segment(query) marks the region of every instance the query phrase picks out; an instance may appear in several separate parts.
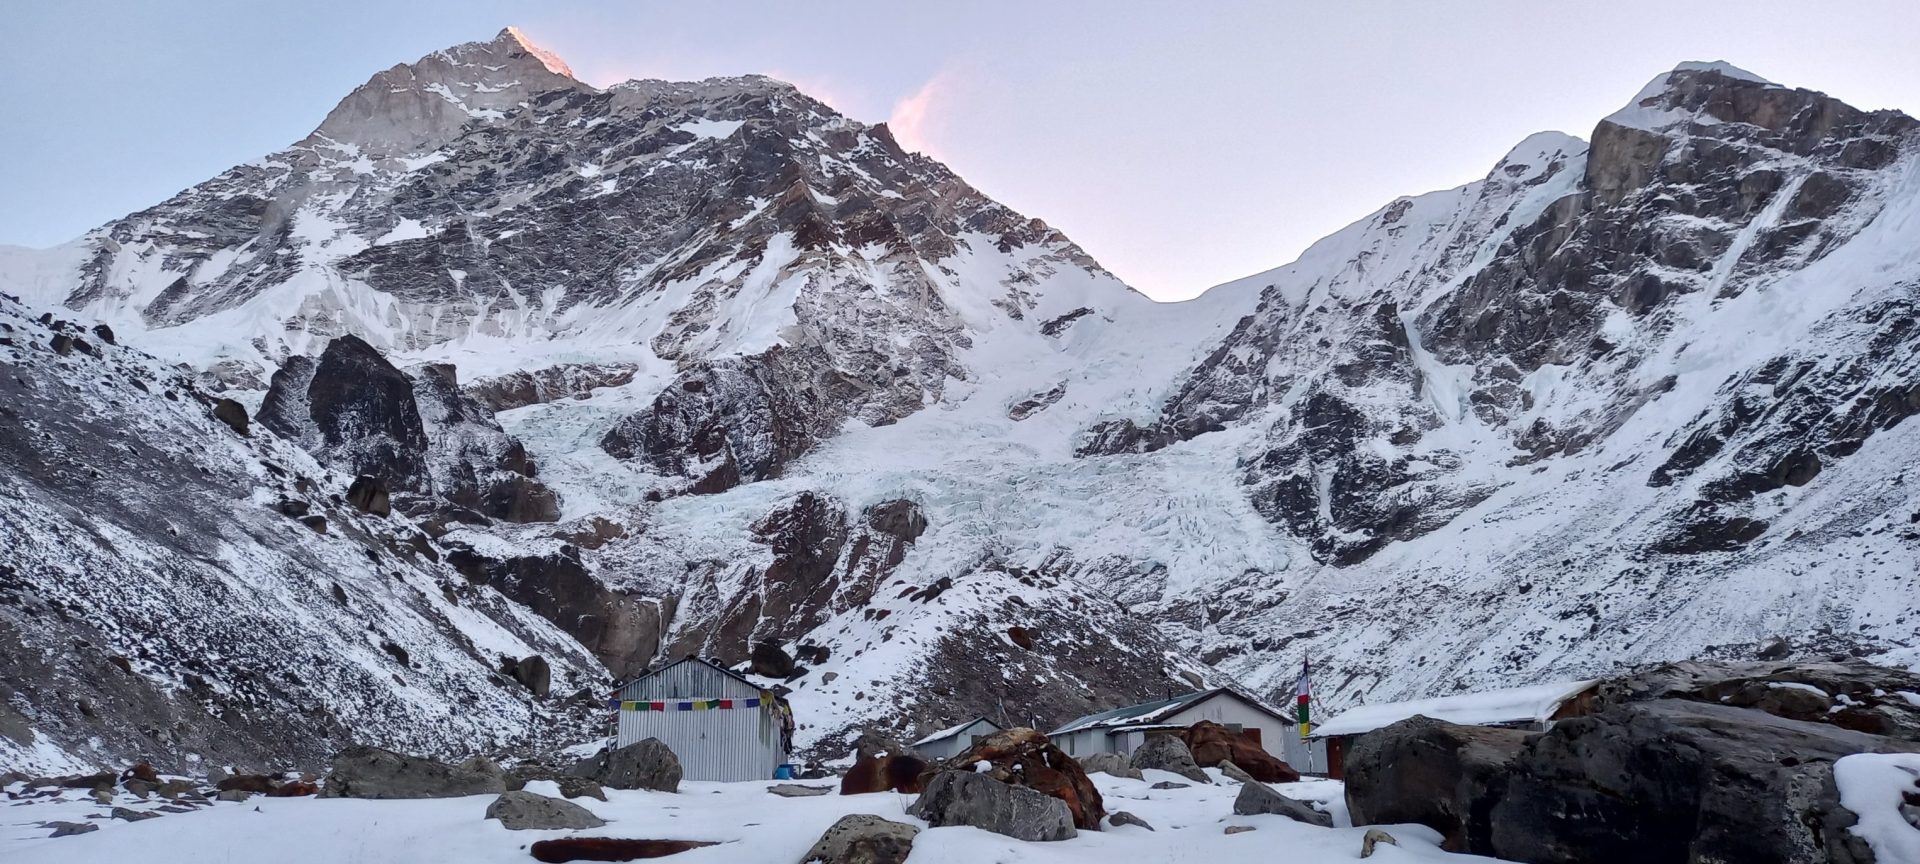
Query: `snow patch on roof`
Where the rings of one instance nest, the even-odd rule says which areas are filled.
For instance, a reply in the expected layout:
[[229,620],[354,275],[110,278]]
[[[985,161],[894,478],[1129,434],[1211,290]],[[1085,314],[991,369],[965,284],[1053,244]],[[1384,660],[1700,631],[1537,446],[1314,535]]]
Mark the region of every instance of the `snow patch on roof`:
[[1524,722],[1544,722],[1562,703],[1597,683],[1593,680],[1567,681],[1409,701],[1360,706],[1330,718],[1313,731],[1312,737],[1346,736],[1368,732],[1414,716],[1423,716],[1463,725],[1494,725]]

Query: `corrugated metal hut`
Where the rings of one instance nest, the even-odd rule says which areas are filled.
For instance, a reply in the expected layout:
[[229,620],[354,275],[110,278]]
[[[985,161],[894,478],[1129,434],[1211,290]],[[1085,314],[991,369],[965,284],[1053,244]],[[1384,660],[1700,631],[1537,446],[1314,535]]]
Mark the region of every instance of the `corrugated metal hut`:
[[1324,751],[1301,742],[1294,721],[1251,698],[1226,687],[1190,693],[1170,699],[1119,708],[1078,718],[1048,733],[1051,741],[1069,755],[1077,757],[1107,751],[1129,756],[1150,735],[1177,732],[1203,719],[1221,724],[1259,743],[1263,749],[1300,771],[1309,773],[1324,763]]
[[979,739],[1003,730],[1001,726],[986,718],[979,717],[931,734],[914,742],[911,746],[918,755],[929,760],[944,760],[957,755],[971,747]]
[[635,678],[617,688],[618,722],[615,746],[626,746],[653,737],[671,748],[682,765],[684,779],[729,782],[772,778],[777,767],[787,761],[788,733],[782,730],[789,716],[783,702],[740,675],[705,660],[689,657]]

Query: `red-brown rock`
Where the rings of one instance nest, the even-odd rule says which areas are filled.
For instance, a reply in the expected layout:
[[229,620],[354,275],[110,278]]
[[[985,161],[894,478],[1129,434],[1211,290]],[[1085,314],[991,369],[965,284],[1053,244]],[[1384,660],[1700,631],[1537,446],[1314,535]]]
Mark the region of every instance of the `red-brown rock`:
[[142,761],[136,763],[127,769],[121,776],[122,780],[132,779],[144,781],[148,783],[159,783],[160,779],[156,769],[148,762]]
[[299,797],[316,795],[320,791],[317,783],[306,781],[293,781],[276,786],[265,793],[268,797]]
[[[944,764],[958,769],[985,761],[990,765],[986,775],[1003,783],[1027,787],[1062,800],[1067,804],[1077,829],[1098,831],[1106,814],[1102,797],[1079,763],[1051,743],[1042,732],[1031,728],[1018,727],[998,732],[979,741]],[[936,765],[922,779],[929,780],[942,766]]]
[[869,756],[863,753],[857,759],[854,765],[842,779],[840,794],[847,795],[887,791],[893,791],[905,794],[918,794],[924,790],[923,774],[927,773],[929,767],[926,761],[915,756],[887,754]]
[[1284,761],[1268,753],[1257,740],[1248,737],[1245,733],[1237,734],[1220,724],[1202,720],[1189,727],[1181,734],[1196,763],[1205,766],[1213,766],[1222,761],[1229,761],[1259,781],[1266,783],[1297,782],[1301,775]]
[[599,838],[566,838],[534,842],[529,851],[536,860],[550,864],[574,861],[609,861],[614,862],[658,858],[716,844],[701,841]]
[[237,790],[265,794],[272,792],[275,786],[273,779],[268,775],[237,775],[221,780],[217,785],[218,791],[232,791]]

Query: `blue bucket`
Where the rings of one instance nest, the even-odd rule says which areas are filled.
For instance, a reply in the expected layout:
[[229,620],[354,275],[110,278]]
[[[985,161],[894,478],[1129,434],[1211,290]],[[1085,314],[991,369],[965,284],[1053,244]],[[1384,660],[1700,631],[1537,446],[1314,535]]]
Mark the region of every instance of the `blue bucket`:
[[781,780],[790,780],[795,778],[796,774],[796,766],[789,763],[778,765],[774,773],[774,779]]

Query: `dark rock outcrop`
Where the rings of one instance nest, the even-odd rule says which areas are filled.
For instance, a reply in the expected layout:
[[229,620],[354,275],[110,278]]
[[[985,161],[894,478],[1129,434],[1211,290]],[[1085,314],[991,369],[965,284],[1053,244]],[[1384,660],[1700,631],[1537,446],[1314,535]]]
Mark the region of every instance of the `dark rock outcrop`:
[[469,580],[488,585],[549,620],[590,649],[615,676],[629,676],[644,670],[656,655],[665,626],[673,611],[671,600],[651,600],[612,590],[589,571],[576,548],[562,544],[547,552],[497,559],[450,540],[447,562]]
[[264,426],[308,449],[325,463],[368,480],[360,485],[370,513],[376,506],[374,491],[415,493],[442,503],[425,507],[425,511],[450,505],[512,522],[555,521],[561,512],[557,495],[535,479],[536,467],[519,441],[503,432],[489,410],[460,390],[453,366],[431,363],[411,375],[393,366],[378,350],[357,337],[345,336],[332,340],[318,358],[291,356],[274,375],[257,419]]
[[320,796],[329,798],[403,799],[452,797],[505,792],[505,775],[498,765],[482,757],[475,757],[456,765],[362,745],[348,748],[336,756]]
[[1431,827],[1442,835],[1444,849],[1457,852],[1491,849],[1490,802],[1498,801],[1504,792],[1507,775],[1531,732],[1459,725],[1416,716],[1360,736],[1345,757],[1345,793],[1354,825],[1417,823]]
[[903,753],[883,753],[876,755],[862,753],[857,756],[854,764],[841,779],[839,794],[848,795],[890,791],[902,794],[919,794],[923,789],[923,775],[929,766],[926,761],[914,755]]
[[828,828],[802,858],[803,864],[904,864],[910,855],[913,843],[920,830],[917,826],[892,821],[868,814],[851,814],[841,818]]
[[1098,790],[1077,762],[1050,742],[1043,733],[1031,728],[1017,727],[997,732],[977,741],[970,747],[942,764],[956,770],[940,772],[927,780],[929,793],[933,779],[947,774],[963,772],[1009,784],[1027,787],[1041,794],[1060,800],[1066,807],[1072,825],[1087,830],[1098,830],[1105,815],[1104,803]]
[[[964,770],[937,772],[928,783],[926,791],[909,807],[909,813],[926,821],[933,827],[966,825],[1026,841],[1049,841],[1070,839],[1077,835],[1075,820],[1064,801],[1028,788],[1003,782],[987,775]],[[1097,820],[1090,830],[1099,830]]]
[[1221,724],[1203,720],[1191,725],[1180,734],[1194,762],[1201,765],[1216,765],[1222,762],[1230,762],[1259,782],[1297,782],[1301,776],[1284,761],[1268,753],[1261,743],[1248,737],[1245,733],[1237,734]]
[[1211,779],[1198,765],[1180,736],[1169,734],[1149,735],[1143,743],[1135,749],[1130,758],[1130,765],[1137,769],[1152,769],[1166,771],[1181,775],[1197,783],[1211,783]]
[[1237,815],[1276,814],[1307,824],[1330,828],[1334,825],[1330,814],[1315,809],[1305,803],[1288,797],[1259,782],[1242,783],[1233,805],[1233,812]]
[[489,805],[484,818],[498,820],[507,830],[552,829],[584,829],[602,827],[607,823],[583,807],[568,801],[548,797],[525,791],[507,791]]
[[648,738],[630,745],[603,751],[575,766],[575,773],[595,780],[605,787],[617,789],[642,789],[676,793],[683,774],[679,760],[668,746],[656,739]]

